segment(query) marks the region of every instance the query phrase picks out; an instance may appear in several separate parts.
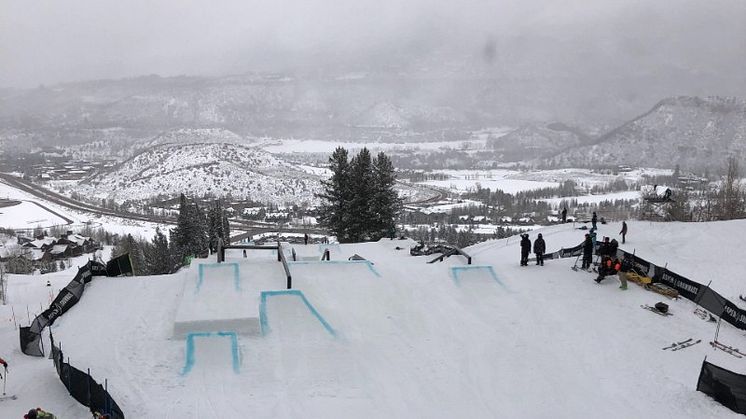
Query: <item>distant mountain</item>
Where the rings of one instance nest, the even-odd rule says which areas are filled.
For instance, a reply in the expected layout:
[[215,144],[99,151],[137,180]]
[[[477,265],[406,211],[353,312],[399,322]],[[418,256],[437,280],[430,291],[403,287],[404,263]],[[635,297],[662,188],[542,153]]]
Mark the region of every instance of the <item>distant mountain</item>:
[[746,100],[730,97],[673,97],[661,101],[646,113],[600,137],[594,145],[577,147],[547,159],[545,163],[562,166],[583,166],[624,164],[637,166],[670,167],[677,165],[688,168],[722,167],[728,156],[746,158]]
[[565,149],[588,143],[591,139],[579,130],[568,126],[562,123],[552,123],[546,125],[532,124],[523,126],[502,136],[488,139],[487,146],[497,154],[496,158],[501,161],[513,161],[552,156]]
[[184,192],[195,195],[225,196],[230,194],[234,197],[278,204],[293,203],[301,204],[315,202],[314,193],[319,192],[320,185],[319,178],[256,148],[227,143],[168,143],[150,147],[106,172],[96,174],[76,187],[78,192],[89,197],[113,199],[118,201],[146,199],[160,195],[174,196]]

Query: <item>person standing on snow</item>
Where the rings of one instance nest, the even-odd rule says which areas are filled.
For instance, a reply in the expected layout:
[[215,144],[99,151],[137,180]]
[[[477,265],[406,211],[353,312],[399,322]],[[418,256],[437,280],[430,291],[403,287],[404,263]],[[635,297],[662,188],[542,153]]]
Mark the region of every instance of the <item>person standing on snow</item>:
[[308,245],[308,243],[309,237],[307,233],[305,233],[304,236],[304,245]]
[[4,366],[3,367],[3,373],[5,374],[0,374],[0,379],[4,379],[5,375],[7,375],[8,364],[4,359],[0,358],[0,365]]
[[520,266],[528,266],[528,258],[531,248],[531,242],[528,234],[522,234],[521,236],[522,238],[520,243],[521,249],[521,259]]
[[562,221],[562,223],[566,223],[567,211],[567,207],[564,207],[561,213]]
[[628,228],[626,222],[627,221],[623,221],[622,226],[622,228],[619,234],[622,236],[622,244],[626,243],[625,242],[627,232]]
[[597,223],[598,219],[595,210],[592,214],[591,222],[592,224],[592,228],[594,231],[597,227]]
[[593,250],[593,243],[590,234],[586,234],[585,239],[583,243],[583,254],[582,269],[588,269],[592,266]]
[[543,266],[543,257],[546,248],[544,240],[541,233],[539,233],[537,238],[534,242],[533,248],[536,255],[536,264]]

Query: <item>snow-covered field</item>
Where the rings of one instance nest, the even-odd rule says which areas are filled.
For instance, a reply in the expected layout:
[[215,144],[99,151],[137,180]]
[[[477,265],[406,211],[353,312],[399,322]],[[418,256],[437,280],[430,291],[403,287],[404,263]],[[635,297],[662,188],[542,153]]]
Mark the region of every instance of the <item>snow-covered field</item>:
[[[131,234],[136,237],[151,238],[155,233],[156,226],[164,230],[171,227],[166,225],[106,216],[100,216],[85,212],[79,211],[75,211],[61,207],[51,202],[39,199],[2,182],[0,182],[0,198],[7,198],[28,201],[24,203],[40,208],[32,202],[37,202],[59,214],[72,220],[73,224],[68,227],[74,230],[81,228],[86,225],[96,228],[100,227],[112,233],[121,234]],[[5,227],[4,222],[4,217],[1,213],[6,212],[7,208],[0,208],[0,227]],[[27,217],[24,213],[22,217],[14,219],[18,221],[32,221],[36,219],[35,217]],[[13,227],[15,228],[35,228],[36,224],[31,225]],[[66,224],[62,219],[59,224]]]
[[522,179],[517,177],[522,173],[518,171],[499,169],[492,170],[438,170],[433,172],[449,175],[449,179],[443,180],[430,180],[418,183],[450,189],[459,192],[463,192],[476,189],[478,184],[483,188],[489,188],[493,190],[499,189],[507,193],[513,194],[524,191],[558,186],[558,182],[539,181]]
[[[229,270],[205,265],[203,282],[198,280],[200,260],[176,275],[144,278],[96,278],[89,284],[81,302],[56,322],[53,330],[74,366],[88,368],[99,381],[108,378],[110,392],[129,417],[142,418],[302,417],[481,418],[491,417],[724,418],[737,416],[695,389],[702,359],[744,374],[744,362],[709,347],[716,326],[693,315],[694,304],[686,300],[667,301],[674,316],[662,317],[638,308],[665,298],[631,284],[629,291],[620,291],[612,278],[596,285],[593,274],[571,271],[574,259],[547,261],[546,266],[519,267],[518,237],[481,243],[468,249],[475,263],[469,268],[458,255],[437,264],[427,264],[428,257],[409,257],[410,240],[332,246],[332,263],[311,262],[308,258],[323,251],[319,245],[299,246],[305,261],[291,265],[294,289],[301,291],[326,325],[296,296],[282,294],[265,300],[267,334],[239,334],[237,366],[232,363],[230,342],[218,337],[200,339],[195,346],[194,363],[186,374],[186,340],[173,338],[174,319],[183,295],[205,295],[207,305],[220,303],[222,293],[240,292],[250,297],[249,307],[259,306],[259,291],[284,289],[285,275],[273,252],[229,253],[227,262],[237,263],[239,279],[229,279]],[[621,247],[702,283],[712,279],[712,287],[730,298],[740,292],[739,251],[746,243],[746,221],[694,224],[629,222],[628,243]],[[0,404],[0,417],[18,417],[31,406],[42,406],[65,418],[87,418],[86,409],[73,402],[55,375],[51,360],[22,356],[8,305],[0,308],[0,355],[11,363],[9,390],[20,398]],[[584,233],[567,224],[540,229],[550,250],[577,245]],[[736,347],[746,346],[744,334],[724,323],[718,339]],[[21,285],[11,277],[9,295],[17,316],[30,303],[31,286],[24,281],[25,301],[15,306],[13,289]],[[704,342],[678,352],[662,351],[662,346],[691,337]],[[600,235],[617,236],[619,225],[600,225]],[[354,253],[369,259],[373,264],[343,262]],[[43,278],[39,277],[39,303],[48,303]]]
[[477,184],[483,188],[500,189],[507,193],[513,194],[524,191],[557,186],[563,182],[570,180],[583,187],[588,188],[605,185],[617,179],[623,179],[629,182],[639,182],[645,176],[655,176],[670,175],[672,170],[645,168],[641,168],[628,172],[623,172],[616,175],[599,173],[594,172],[589,169],[566,169],[522,171],[507,169],[475,170],[435,170],[434,173],[440,173],[450,176],[445,180],[431,180],[420,183],[451,189],[460,192],[477,189]]
[[0,227],[15,229],[32,229],[36,227],[46,228],[51,226],[67,224],[65,220],[50,212],[44,208],[29,201],[22,201],[15,205],[0,207]]

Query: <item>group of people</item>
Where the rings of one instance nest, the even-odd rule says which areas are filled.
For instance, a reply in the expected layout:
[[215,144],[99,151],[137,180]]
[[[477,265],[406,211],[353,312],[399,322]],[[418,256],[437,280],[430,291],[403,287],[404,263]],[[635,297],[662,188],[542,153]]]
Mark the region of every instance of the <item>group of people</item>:
[[[598,284],[609,275],[617,275],[621,283],[620,289],[627,290],[626,273],[630,267],[627,260],[620,260],[617,256],[619,242],[615,239],[604,237],[602,242],[597,246],[597,224],[599,219],[596,212],[592,212],[591,227],[589,232],[585,234],[582,257],[582,269],[590,270],[593,265],[594,250],[596,255],[600,257],[600,262],[598,268],[598,276],[595,280]],[[521,236],[520,246],[521,250],[520,266],[527,266],[532,247],[532,243],[528,234],[524,232]],[[533,244],[533,251],[536,256],[536,265],[543,265],[543,261],[546,250],[546,244],[540,232]],[[623,220],[620,234],[622,238],[622,243],[626,243],[626,235],[628,231],[627,223]],[[561,212],[563,223],[566,219],[567,209],[565,207]]]
[[[521,266],[528,266],[528,259],[531,252],[532,244],[528,233],[521,234],[521,240],[520,244],[521,248]],[[541,233],[540,232],[533,244],[533,251],[536,256],[536,265],[543,266],[543,258],[546,251],[546,244]]]

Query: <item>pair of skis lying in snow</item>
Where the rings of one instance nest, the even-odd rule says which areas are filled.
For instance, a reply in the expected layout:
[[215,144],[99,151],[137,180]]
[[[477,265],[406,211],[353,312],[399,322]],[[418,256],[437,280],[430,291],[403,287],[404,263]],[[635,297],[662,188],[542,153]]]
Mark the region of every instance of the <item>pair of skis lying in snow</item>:
[[673,351],[675,351],[683,349],[697,344],[701,342],[701,338],[693,342],[693,338],[690,338],[680,342],[673,343],[669,346],[662,348],[662,350],[666,350],[670,349]]
[[709,343],[714,349],[718,349],[731,355],[737,358],[741,358],[746,357],[746,353],[741,352],[738,348],[736,348],[726,345],[721,342],[715,340]]
[[[742,358],[746,357],[746,353],[741,352],[738,348],[736,348],[726,345],[716,340],[709,343],[715,349],[717,349],[727,353],[737,358]],[[701,339],[694,341],[692,337],[683,341],[673,343],[670,345],[662,348],[662,350],[668,350],[675,351],[687,348],[695,345],[701,342]]]

